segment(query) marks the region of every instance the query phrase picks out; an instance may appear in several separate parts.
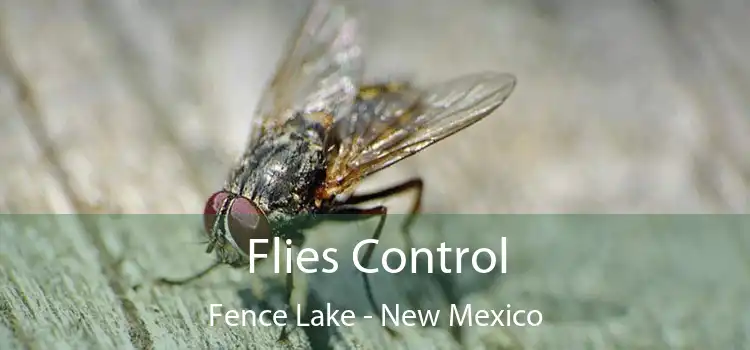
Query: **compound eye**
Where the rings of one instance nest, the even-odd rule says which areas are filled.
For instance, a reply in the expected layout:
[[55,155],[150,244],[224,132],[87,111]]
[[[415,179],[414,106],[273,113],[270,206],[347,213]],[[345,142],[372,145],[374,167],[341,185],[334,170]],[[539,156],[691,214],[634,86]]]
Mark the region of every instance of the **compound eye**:
[[265,215],[256,205],[246,198],[242,197],[237,197],[234,201],[230,209],[228,225],[230,233],[236,244],[245,254],[250,255],[250,239],[266,239],[268,243],[254,243],[254,249],[256,254],[268,254],[272,247],[272,239],[270,226]]
[[210,236],[214,233],[212,233],[213,226],[217,216],[225,202],[232,194],[228,192],[224,191],[219,191],[210,196],[205,205],[204,212],[204,227],[206,234]]

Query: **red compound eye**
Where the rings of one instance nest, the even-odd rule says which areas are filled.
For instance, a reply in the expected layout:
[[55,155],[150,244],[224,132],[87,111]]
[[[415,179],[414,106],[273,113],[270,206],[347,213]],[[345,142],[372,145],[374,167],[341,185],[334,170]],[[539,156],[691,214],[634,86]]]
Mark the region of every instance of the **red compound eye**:
[[216,218],[223,204],[232,194],[228,192],[224,191],[219,191],[210,196],[205,205],[204,212],[204,226],[206,234],[210,236],[213,234],[212,229]]
[[255,243],[255,253],[262,254],[268,254],[272,247],[270,226],[264,213],[252,202],[246,198],[234,195],[225,191],[221,191],[212,195],[207,202],[204,211],[204,223],[207,233],[210,235],[215,220],[222,206],[226,200],[233,200],[229,210],[228,221],[228,227],[232,238],[236,244],[245,254],[249,255],[250,239],[267,239],[269,243],[263,244]]

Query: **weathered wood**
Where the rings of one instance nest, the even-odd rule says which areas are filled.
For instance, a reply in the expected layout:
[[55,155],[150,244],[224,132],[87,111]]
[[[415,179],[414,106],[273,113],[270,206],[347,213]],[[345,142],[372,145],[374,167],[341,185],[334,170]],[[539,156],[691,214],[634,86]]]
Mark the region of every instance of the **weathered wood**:
[[[183,277],[211,263],[198,233],[203,198],[216,188],[247,135],[247,119],[293,24],[304,10],[305,2],[184,1],[177,4],[94,0],[84,1],[4,0],[0,8],[0,213],[38,214],[0,218],[0,349],[131,348],[135,349],[240,348],[459,348],[448,327],[408,329],[401,343],[390,338],[374,320],[361,321],[354,327],[292,330],[289,344],[277,344],[278,327],[210,327],[208,306],[217,302],[233,308],[260,307],[247,288],[251,282],[243,271],[219,271],[190,287],[130,287],[158,276]],[[520,86],[504,108],[480,124],[387,171],[363,188],[419,173],[426,178],[425,211],[461,213],[546,212],[747,212],[750,166],[746,156],[750,133],[746,96],[750,82],[746,31],[747,5],[726,0],[714,8],[663,2],[635,5],[618,2],[465,2],[460,6],[451,3],[379,2],[368,5],[365,21],[372,51],[370,76],[413,72],[417,81],[435,80],[485,68],[515,73]],[[503,230],[480,218],[471,222],[449,219],[421,222],[414,230],[417,241],[427,247],[445,239],[455,246],[497,247],[497,234],[507,235],[512,243],[510,275],[505,279],[466,273],[459,277],[460,302],[502,308],[509,301],[545,311],[545,327],[464,329],[465,348],[509,348],[515,337],[528,348],[748,348],[748,285],[750,241],[731,225],[713,235],[679,235],[680,227],[655,236],[645,222],[607,235],[590,226],[572,237],[547,230],[565,222],[539,221],[540,226]],[[343,254],[338,273],[309,276],[311,308],[329,303],[367,313],[364,289],[346,253],[370,232],[375,222],[327,226],[310,233],[310,247],[337,247]],[[378,302],[443,307],[450,301],[434,287],[442,276],[376,274],[373,279]],[[398,245],[397,222],[390,222],[383,238],[388,245]],[[268,281],[270,304],[277,306],[276,282]]]

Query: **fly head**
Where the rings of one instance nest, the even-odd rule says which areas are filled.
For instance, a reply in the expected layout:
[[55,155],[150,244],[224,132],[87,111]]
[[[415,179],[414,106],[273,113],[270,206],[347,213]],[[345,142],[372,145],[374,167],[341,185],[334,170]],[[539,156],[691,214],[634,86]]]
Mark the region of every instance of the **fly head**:
[[251,239],[266,239],[268,243],[254,243],[254,253],[259,254],[268,254],[272,248],[272,230],[266,215],[252,200],[228,191],[218,191],[209,197],[206,203],[204,211],[204,227],[209,239],[208,253],[217,249],[219,258],[224,262],[231,265],[241,265],[249,261]]

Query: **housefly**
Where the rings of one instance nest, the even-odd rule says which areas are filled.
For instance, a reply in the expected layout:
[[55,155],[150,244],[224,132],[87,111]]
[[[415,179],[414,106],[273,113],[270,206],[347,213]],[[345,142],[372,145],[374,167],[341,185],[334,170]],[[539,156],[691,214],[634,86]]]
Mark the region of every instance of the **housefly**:
[[[379,239],[388,211],[383,205],[361,206],[365,203],[412,191],[415,196],[410,212],[401,226],[406,245],[413,246],[408,233],[415,216],[420,210],[423,186],[422,178],[413,178],[372,193],[355,194],[354,190],[362,180],[473,124],[495,111],[513,91],[517,79],[508,73],[485,72],[467,75],[421,88],[406,82],[363,83],[363,61],[357,35],[357,22],[346,14],[344,6],[328,1],[314,2],[302,23],[254,112],[250,137],[244,152],[230,173],[224,187],[210,196],[205,205],[204,222],[208,240],[207,252],[216,254],[218,261],[202,272],[182,280],[160,279],[161,283],[176,285],[197,279],[219,266],[245,267],[249,265],[250,239],[269,239],[277,237],[300,249],[304,242],[303,232],[322,221],[331,219],[360,220],[377,216],[379,220],[372,238]],[[361,273],[369,304],[378,314],[367,273]],[[375,245],[368,245],[369,249],[359,258],[361,266],[368,267]],[[292,276],[288,273],[286,301],[290,301],[293,288]],[[259,253],[271,252],[271,243],[260,248]]]

